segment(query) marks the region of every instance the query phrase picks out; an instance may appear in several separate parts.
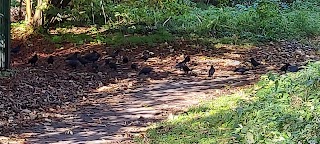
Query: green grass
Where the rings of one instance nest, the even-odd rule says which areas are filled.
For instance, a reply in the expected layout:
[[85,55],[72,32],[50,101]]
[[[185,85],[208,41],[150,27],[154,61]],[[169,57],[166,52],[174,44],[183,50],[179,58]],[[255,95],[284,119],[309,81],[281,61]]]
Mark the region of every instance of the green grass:
[[151,34],[144,35],[136,34],[131,34],[125,35],[119,32],[115,33],[107,34],[94,31],[95,32],[90,32],[86,33],[76,34],[69,32],[62,32],[58,34],[52,35],[47,35],[46,37],[52,42],[57,44],[66,43],[73,43],[81,45],[81,44],[88,43],[105,43],[110,46],[131,45],[151,45],[164,42],[169,42],[175,40],[175,38],[173,35],[166,31],[157,31]]
[[136,139],[141,143],[186,143],[245,143],[312,143],[320,141],[320,117],[319,119],[320,111],[320,62],[316,62],[300,72],[296,73],[289,73],[284,75],[268,74],[262,77],[260,81],[251,89],[227,96],[222,96],[217,99],[203,104],[197,107],[192,108],[186,113],[172,118],[164,122],[155,125],[148,130],[146,139]]

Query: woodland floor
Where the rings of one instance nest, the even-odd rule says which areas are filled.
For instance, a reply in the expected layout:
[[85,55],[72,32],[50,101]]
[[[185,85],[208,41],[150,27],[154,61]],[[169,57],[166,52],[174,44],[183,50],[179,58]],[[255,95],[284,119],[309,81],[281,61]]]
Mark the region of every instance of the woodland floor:
[[[317,53],[312,47],[293,42],[270,43],[254,47],[243,47],[232,45],[222,45],[214,47],[206,46],[187,41],[178,41],[151,46],[121,47],[125,50],[119,55],[127,56],[133,61],[139,63],[140,67],[147,65],[154,68],[154,72],[148,76],[137,76],[137,72],[130,69],[130,65],[120,64],[120,68],[116,72],[103,65],[103,58],[99,61],[100,65],[98,72],[92,71],[90,65],[74,70],[66,66],[64,62],[65,57],[75,51],[79,51],[83,54],[95,49],[105,56],[114,49],[103,45],[95,45],[89,44],[78,46],[66,43],[61,49],[56,49],[54,45],[41,38],[34,38],[24,41],[28,46],[23,48],[19,54],[11,56],[14,74],[11,78],[1,78],[0,85],[0,134],[11,138],[0,137],[0,143],[16,139],[28,143],[68,143],[72,144],[89,143],[133,143],[133,136],[143,136],[147,126],[153,123],[167,118],[175,114],[183,112],[187,107],[195,105],[202,101],[212,99],[250,85],[257,81],[261,75],[271,71],[277,71],[285,61],[294,64],[303,65],[308,59],[319,60]],[[247,62],[250,57],[254,57],[264,65],[242,75],[234,73],[233,69],[240,65],[248,65]],[[180,71],[174,68],[177,60],[182,61],[184,55],[190,55],[192,60],[189,65],[194,69],[193,74],[185,75]],[[146,49],[155,53],[155,57],[145,62],[135,58]],[[34,51],[40,55],[39,63],[34,67],[25,64],[27,58],[32,56]],[[211,64],[215,66],[216,72],[214,78],[207,78],[207,72]],[[46,62],[47,55],[55,55],[56,61],[54,65],[48,66]],[[18,41],[12,40],[13,47],[17,45]],[[171,53],[170,49],[175,49]]]

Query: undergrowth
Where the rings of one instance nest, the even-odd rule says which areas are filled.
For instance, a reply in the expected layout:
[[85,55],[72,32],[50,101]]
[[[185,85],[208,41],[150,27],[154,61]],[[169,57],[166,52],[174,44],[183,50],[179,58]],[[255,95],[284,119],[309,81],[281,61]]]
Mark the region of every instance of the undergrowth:
[[283,75],[272,74],[270,73],[262,77],[260,81],[255,86],[249,90],[227,96],[223,96],[210,102],[207,102],[197,107],[192,108],[185,114],[180,115],[166,121],[158,124],[149,129],[145,139],[136,139],[141,143],[234,143],[316,143],[320,141],[319,129],[320,119],[320,103],[319,99],[320,95],[320,61],[309,65],[306,69],[296,73],[290,73]]
[[[309,0],[305,1],[297,0],[292,3],[285,3],[275,0],[271,1],[265,0],[261,0],[253,1],[250,5],[242,4],[238,4],[232,7],[218,7],[207,5],[203,6],[188,0],[182,2],[176,1],[157,1],[157,4],[150,4],[149,0],[116,3],[108,3],[105,8],[108,18],[105,23],[97,24],[111,32],[120,32],[124,34],[145,33],[147,29],[152,31],[167,30],[170,34],[188,37],[190,33],[205,37],[211,37],[221,39],[232,39],[247,40],[256,42],[285,39],[289,40],[294,39],[299,39],[316,36],[320,34],[320,8],[318,2],[314,0]],[[90,19],[91,11],[87,11],[83,13],[79,13],[75,7],[73,15],[75,22],[69,24],[84,23],[88,25],[96,24],[104,21],[102,16],[97,17],[95,22]],[[101,14],[101,9],[97,4],[96,15]],[[87,4],[90,9],[91,3],[81,2],[81,6]],[[133,26],[137,28],[132,29]]]

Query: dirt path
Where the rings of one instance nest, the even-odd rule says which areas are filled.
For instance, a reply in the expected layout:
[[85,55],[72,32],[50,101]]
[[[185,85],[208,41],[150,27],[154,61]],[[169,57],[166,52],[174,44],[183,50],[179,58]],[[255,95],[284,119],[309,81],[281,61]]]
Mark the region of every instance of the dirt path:
[[119,94],[110,96],[110,94],[104,92],[88,97],[94,101],[86,101],[90,103],[79,106],[75,106],[76,112],[64,112],[59,119],[51,119],[27,130],[23,133],[29,132],[33,135],[27,141],[33,143],[42,143],[63,144],[67,143],[74,144],[86,143],[90,144],[99,143],[108,143],[131,142],[133,136],[139,135],[139,133],[144,132],[146,127],[152,123],[166,118],[174,113],[184,110],[186,107],[198,104],[201,100],[205,100],[221,94],[226,82],[230,82],[230,86],[243,85],[243,80],[250,80],[254,77],[242,76],[236,76],[225,78],[218,78],[214,79],[200,80],[194,77],[190,77],[189,80],[157,80],[147,84],[143,84],[137,88],[133,89],[129,89],[119,92]]
[[[249,49],[239,48],[235,46],[210,49],[199,47],[194,48],[195,45],[181,44],[174,53],[160,46],[152,49],[156,56],[145,62],[134,57],[145,49],[137,49],[133,51],[126,51],[121,54],[128,56],[141,67],[147,65],[154,68],[154,72],[148,76],[137,76],[137,72],[129,69],[126,64],[119,64],[119,69],[115,72],[102,65],[103,61],[99,61],[100,66],[98,71],[91,71],[89,66],[73,70],[63,65],[65,55],[63,51],[56,52],[57,61],[55,65],[48,67],[45,62],[46,54],[42,54],[38,66],[34,67],[22,65],[24,59],[22,55],[13,57],[17,73],[10,79],[1,79],[0,84],[0,107],[7,108],[0,111],[0,135],[13,135],[19,138],[24,138],[29,143],[68,143],[72,144],[89,143],[132,143],[133,136],[142,136],[147,126],[181,112],[188,107],[224,94],[232,93],[233,91],[253,83],[263,74],[279,68],[283,62],[302,65],[306,60],[319,58],[310,47],[306,47],[296,44],[281,43],[268,45]],[[246,61],[253,56],[264,65],[251,70],[243,75],[236,74],[231,70],[240,65],[246,65]],[[183,75],[181,71],[173,68],[177,60],[183,60],[183,53],[191,56],[192,60],[188,66],[194,68],[192,75]],[[210,65],[214,65],[216,69],[215,78],[207,78],[207,72]],[[102,53],[106,50],[102,46],[98,47],[83,48],[84,52],[94,49]]]

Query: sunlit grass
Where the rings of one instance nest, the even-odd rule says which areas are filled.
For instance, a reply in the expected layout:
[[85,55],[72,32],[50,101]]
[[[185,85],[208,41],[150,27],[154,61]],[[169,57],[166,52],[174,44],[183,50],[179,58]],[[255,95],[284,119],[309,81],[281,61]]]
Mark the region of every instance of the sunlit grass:
[[179,115],[151,127],[148,131],[145,139],[138,138],[137,141],[141,143],[234,143],[310,143],[319,141],[318,131],[320,130],[319,124],[320,104],[319,98],[320,94],[320,62],[309,65],[307,69],[297,73],[290,73],[283,75],[268,74],[262,77],[260,81],[252,88],[229,96],[223,96],[211,101],[190,109],[186,114]]

